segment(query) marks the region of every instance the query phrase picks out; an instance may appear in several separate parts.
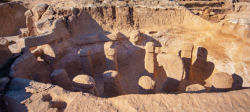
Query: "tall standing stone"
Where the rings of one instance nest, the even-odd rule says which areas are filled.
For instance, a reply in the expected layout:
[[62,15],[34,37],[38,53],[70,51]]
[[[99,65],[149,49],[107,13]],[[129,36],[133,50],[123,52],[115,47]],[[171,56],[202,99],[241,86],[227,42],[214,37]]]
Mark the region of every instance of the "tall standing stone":
[[144,62],[145,60],[145,68],[150,74],[154,74],[155,70],[155,51],[154,53],[155,49],[154,44],[153,42],[147,42],[146,44],[145,51],[146,49],[145,57]]
[[115,45],[115,42],[106,42],[104,45],[104,50],[106,58],[105,56],[105,62],[104,69],[107,70],[116,70],[117,66],[117,49]]

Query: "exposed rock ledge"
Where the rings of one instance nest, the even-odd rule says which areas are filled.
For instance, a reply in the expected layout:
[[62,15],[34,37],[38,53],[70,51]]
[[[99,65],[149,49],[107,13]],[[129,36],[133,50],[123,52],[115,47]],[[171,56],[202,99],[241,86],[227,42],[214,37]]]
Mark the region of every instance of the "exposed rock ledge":
[[[14,93],[17,95],[28,95],[27,99],[16,103],[22,103],[17,106],[17,104],[13,104],[13,98],[17,98],[8,93],[5,98],[8,103],[8,108],[12,111],[23,111],[46,112],[44,111],[51,112],[57,111],[72,112],[106,111],[111,112],[115,111],[124,112],[139,112],[137,111],[150,112],[154,111],[156,112],[167,111],[176,112],[183,111],[187,112],[202,111],[206,110],[208,112],[224,112],[235,111],[246,112],[250,110],[249,106],[250,104],[249,100],[250,96],[250,89],[245,89],[236,91],[217,93],[193,93],[171,94],[149,94],[145,95],[141,94],[134,94],[124,95],[116,97],[110,98],[99,98],[87,93],[75,92],[70,92],[65,90],[58,86],[40,83],[33,81],[22,79],[16,78],[11,85],[17,87],[12,89],[12,93]],[[32,93],[32,95],[29,94]]]

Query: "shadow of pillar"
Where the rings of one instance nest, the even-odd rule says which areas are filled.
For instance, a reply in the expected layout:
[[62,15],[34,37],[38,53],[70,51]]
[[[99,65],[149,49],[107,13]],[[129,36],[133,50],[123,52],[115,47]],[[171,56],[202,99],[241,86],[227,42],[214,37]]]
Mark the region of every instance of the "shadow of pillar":
[[190,72],[191,64],[191,58],[187,58],[183,57],[182,59],[184,68],[184,73],[185,71],[183,78],[184,80],[189,79]]
[[240,76],[234,73],[232,76],[234,81],[232,87],[232,88],[238,90],[236,89],[241,89],[243,84],[243,78]]
[[212,74],[214,70],[214,64],[211,62],[207,61],[207,57],[208,53],[207,49],[203,47],[199,47],[197,53],[197,57],[195,61],[192,65],[190,69],[190,74],[188,78],[192,83],[198,83],[202,85],[205,85],[205,80],[209,78]]
[[117,55],[119,48],[119,40],[117,41],[113,41],[107,42],[104,44],[104,48],[105,56],[106,56],[104,60],[104,71],[102,78],[103,76],[104,84],[104,91],[103,96],[107,97],[111,97],[116,96],[123,94],[120,83],[120,77],[121,73],[119,72],[118,59],[118,53]]

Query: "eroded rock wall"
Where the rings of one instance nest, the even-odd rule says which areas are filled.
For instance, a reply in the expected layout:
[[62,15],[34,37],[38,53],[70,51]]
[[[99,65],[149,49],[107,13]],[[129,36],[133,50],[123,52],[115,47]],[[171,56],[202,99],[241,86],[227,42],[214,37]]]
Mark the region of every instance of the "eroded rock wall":
[[0,16],[1,14],[0,21],[0,37],[13,36],[14,36],[21,33],[19,33],[20,28],[24,28],[26,26],[25,22],[25,18],[26,18],[24,15],[25,11],[27,11],[27,10],[22,4],[22,2],[9,2],[7,3],[1,3],[0,6]]

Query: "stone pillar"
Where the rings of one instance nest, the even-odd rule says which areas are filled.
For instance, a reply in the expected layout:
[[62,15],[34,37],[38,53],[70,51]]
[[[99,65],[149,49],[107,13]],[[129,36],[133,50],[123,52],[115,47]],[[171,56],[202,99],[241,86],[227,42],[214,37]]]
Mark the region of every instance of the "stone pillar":
[[130,42],[132,42],[133,45],[138,45],[142,43],[143,37],[141,32],[137,30],[138,31],[131,32],[130,39],[129,38]]
[[170,54],[163,53],[161,53],[157,55],[157,60],[159,64],[160,67],[161,65],[166,73],[167,77],[167,78],[164,88],[165,91],[168,92],[176,92],[180,82],[182,79],[182,78],[184,71],[183,63],[181,59],[177,54],[173,54],[169,53]]
[[184,71],[185,73],[183,75],[183,79],[188,79],[191,65],[192,57],[193,50],[194,46],[192,43],[185,43],[184,42],[183,47],[181,51],[181,54],[180,55],[183,62],[184,67]]
[[119,70],[118,64],[117,53],[117,47],[114,42],[106,42],[104,46],[105,52],[105,57],[106,55],[104,68],[105,72],[103,73],[104,83],[104,96],[116,96],[122,94],[122,90],[121,87],[119,80],[120,75],[118,70]]
[[155,70],[155,50],[154,43],[152,42],[147,42],[146,44],[145,51],[146,49],[145,57],[144,62],[145,60],[145,68],[150,74],[154,74]]
[[104,70],[116,70],[118,68],[117,61],[117,49],[114,42],[106,42],[104,46],[104,50],[105,54],[106,58],[105,56],[105,61]]
[[183,43],[183,46],[179,55],[180,55],[181,58],[183,63],[183,67],[184,73],[182,75],[182,79],[178,87],[178,91],[182,92],[186,91],[186,87],[191,84],[188,80],[190,74],[190,70],[192,61],[192,55],[194,47],[193,43]]

